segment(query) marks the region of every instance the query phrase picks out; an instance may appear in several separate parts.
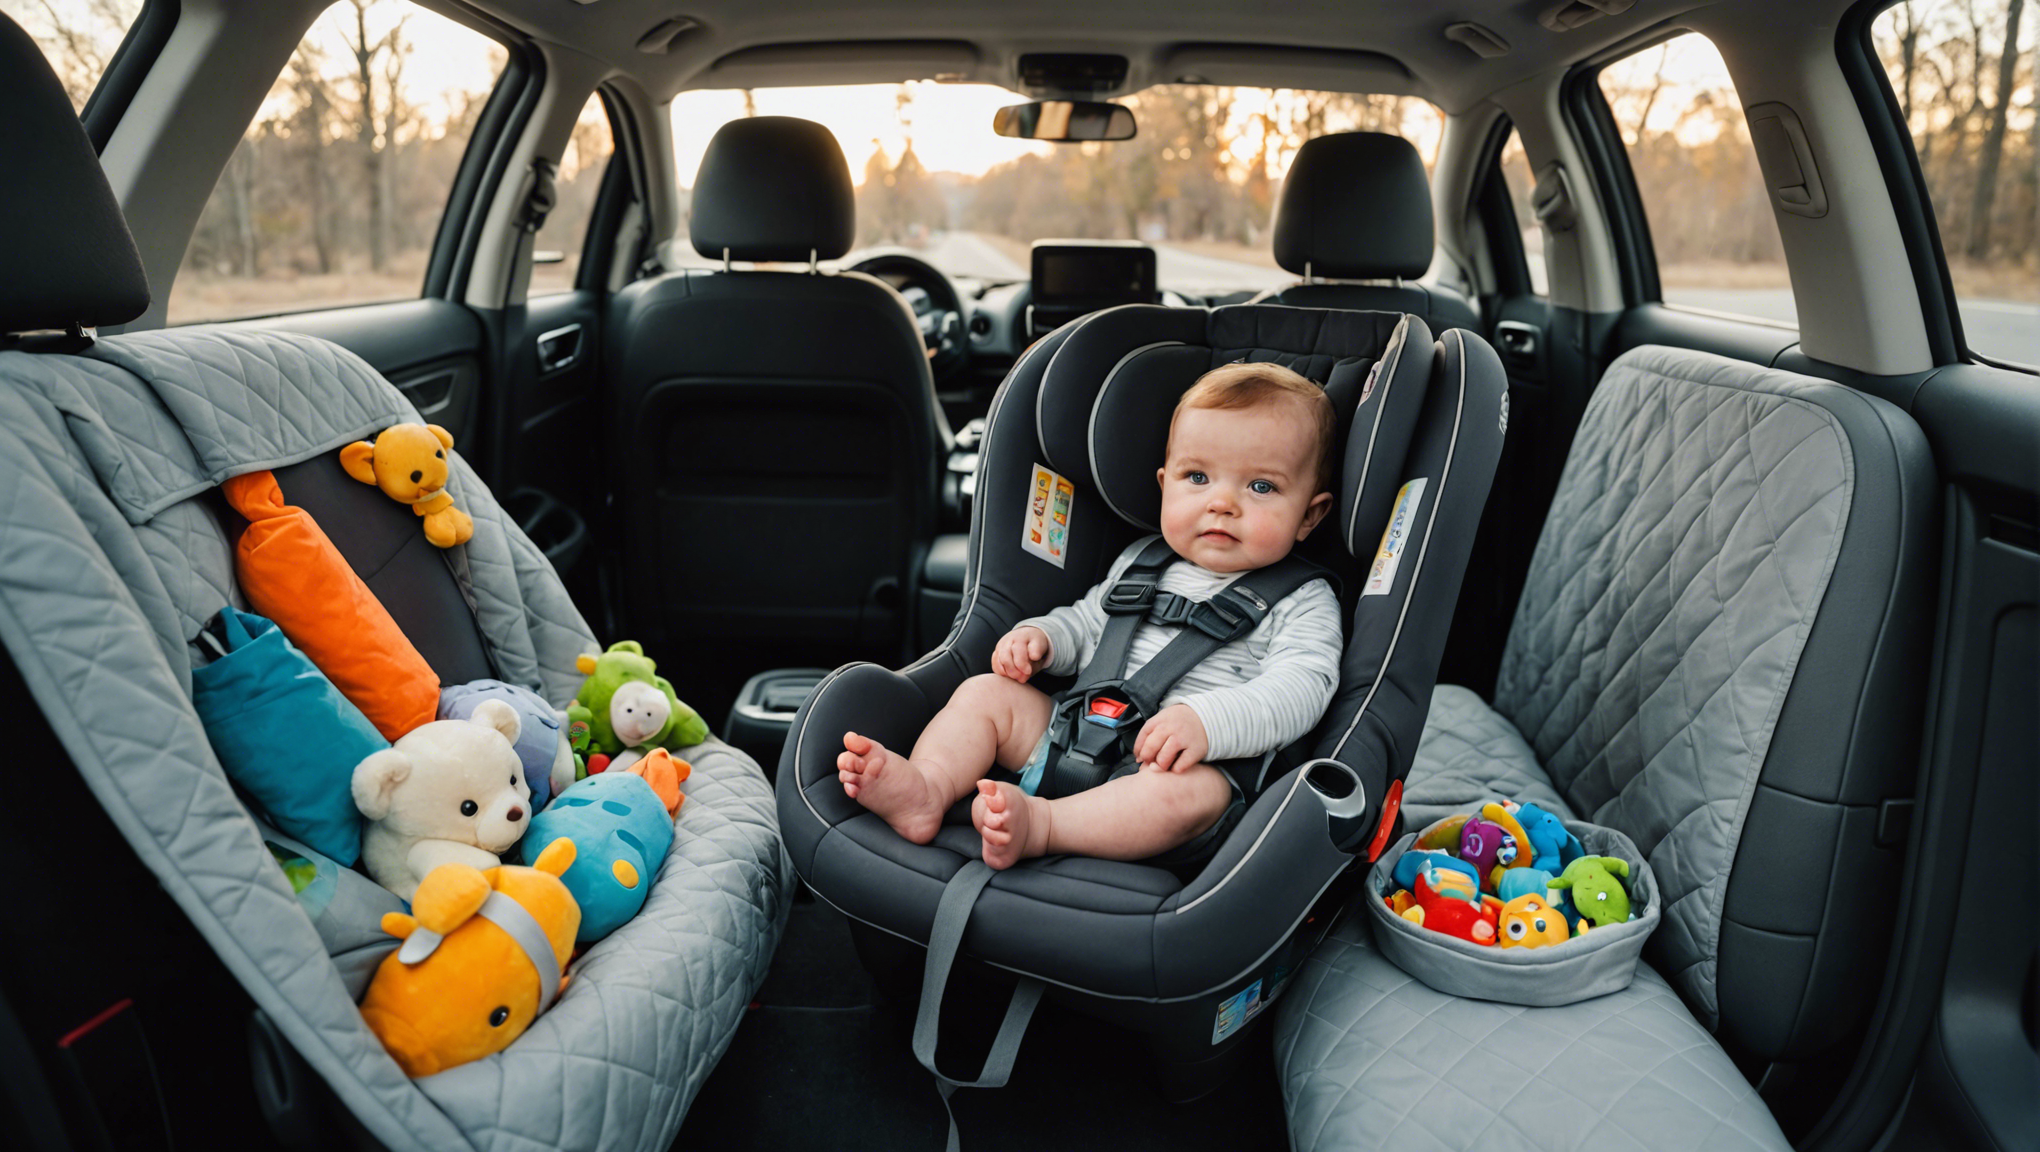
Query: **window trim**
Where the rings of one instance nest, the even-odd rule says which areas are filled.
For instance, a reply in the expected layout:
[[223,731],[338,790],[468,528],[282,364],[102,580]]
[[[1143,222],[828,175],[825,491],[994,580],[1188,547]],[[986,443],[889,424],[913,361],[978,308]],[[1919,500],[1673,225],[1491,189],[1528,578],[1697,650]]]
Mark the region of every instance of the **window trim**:
[[1561,89],[1561,107],[1581,151],[1609,228],[1609,237],[1622,283],[1625,309],[1663,301],[1655,249],[1627,150],[1598,81],[1607,64],[1636,54],[1688,31],[1676,29],[1637,45],[1628,45],[1577,66],[1568,73]]
[[1876,52],[1871,30],[1876,19],[1899,0],[1860,0],[1838,21],[1836,37],[1837,60],[1854,98],[1884,180],[1917,290],[1932,361],[1940,365],[1983,359],[1967,347],[1952,279],[1922,167],[1888,75]]
[[465,297],[493,192],[501,186],[520,139],[544,90],[546,70],[542,54],[529,39],[490,35],[507,50],[506,63],[465,148],[436,231],[421,296],[459,301]]
[[[1480,174],[1469,207],[1482,230],[1491,262],[1495,265],[1496,283],[1490,286],[1494,294],[1501,297],[1535,297],[1548,299],[1548,294],[1537,294],[1516,216],[1513,197],[1500,158],[1516,128],[1505,113],[1496,118],[1482,144],[1476,169]],[[1507,226],[1503,228],[1499,219],[1505,213]]]
[[96,153],[101,154],[175,29],[181,14],[180,0],[145,0],[78,116]]

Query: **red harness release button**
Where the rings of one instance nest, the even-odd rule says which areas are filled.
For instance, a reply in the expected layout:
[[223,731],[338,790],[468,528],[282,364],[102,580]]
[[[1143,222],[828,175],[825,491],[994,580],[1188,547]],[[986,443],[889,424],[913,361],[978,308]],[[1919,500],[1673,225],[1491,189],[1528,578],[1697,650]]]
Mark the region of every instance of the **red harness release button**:
[[1102,697],[1091,700],[1089,707],[1089,713],[1096,715],[1100,715],[1116,720],[1123,716],[1129,706],[1127,702]]

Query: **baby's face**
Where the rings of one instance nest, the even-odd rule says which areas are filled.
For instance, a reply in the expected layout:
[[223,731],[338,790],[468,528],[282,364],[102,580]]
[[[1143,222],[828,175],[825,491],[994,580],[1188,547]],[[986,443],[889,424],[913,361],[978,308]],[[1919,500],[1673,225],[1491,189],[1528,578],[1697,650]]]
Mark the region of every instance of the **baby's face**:
[[1312,421],[1301,400],[1279,399],[1244,410],[1186,409],[1176,418],[1164,467],[1157,472],[1162,490],[1161,529],[1174,552],[1214,572],[1228,573],[1260,569],[1280,559],[1311,531],[1329,509],[1331,494],[1318,492]]

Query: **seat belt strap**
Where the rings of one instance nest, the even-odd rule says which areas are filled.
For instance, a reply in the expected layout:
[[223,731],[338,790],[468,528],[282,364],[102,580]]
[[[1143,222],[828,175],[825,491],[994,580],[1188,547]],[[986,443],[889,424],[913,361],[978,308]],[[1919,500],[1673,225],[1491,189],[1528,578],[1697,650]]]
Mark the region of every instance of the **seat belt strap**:
[[1134,633],[1146,618],[1157,596],[1160,575],[1177,557],[1164,539],[1158,537],[1144,548],[1102,597],[1107,622],[1089,662],[1079,672],[1069,693],[1080,693],[1121,677],[1129,656]]
[[930,931],[922,991],[915,1022],[912,1044],[915,1057],[935,1078],[948,1120],[947,1152],[960,1152],[959,1135],[949,1097],[958,1087],[995,1088],[1006,1085],[1029,1022],[1045,988],[1042,980],[1021,977],[977,1080],[961,1081],[944,1076],[935,1065],[942,997],[968,920],[979,894],[997,873],[980,859],[967,862],[944,887]]
[[1223,646],[1250,635],[1282,601],[1315,578],[1337,583],[1334,573],[1292,553],[1274,564],[1241,577],[1202,603],[1192,602],[1184,609],[1169,608],[1183,617],[1183,628],[1167,645],[1120,686],[1120,691],[1147,717],[1153,717],[1167,694],[1181,678]]

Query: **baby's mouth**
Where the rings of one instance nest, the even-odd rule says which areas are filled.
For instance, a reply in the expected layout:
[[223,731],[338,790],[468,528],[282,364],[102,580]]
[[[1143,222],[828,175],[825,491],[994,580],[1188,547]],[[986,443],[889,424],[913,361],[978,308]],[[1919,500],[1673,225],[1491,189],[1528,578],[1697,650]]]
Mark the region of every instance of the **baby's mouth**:
[[1215,542],[1235,542],[1236,538],[1229,533],[1216,529],[1210,529],[1200,534],[1200,538],[1211,540]]

